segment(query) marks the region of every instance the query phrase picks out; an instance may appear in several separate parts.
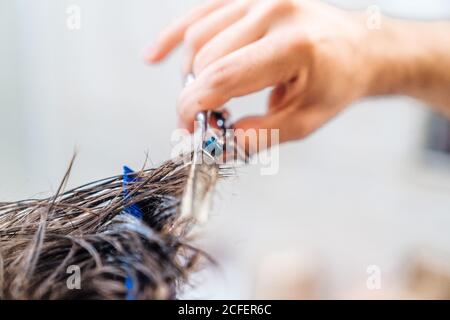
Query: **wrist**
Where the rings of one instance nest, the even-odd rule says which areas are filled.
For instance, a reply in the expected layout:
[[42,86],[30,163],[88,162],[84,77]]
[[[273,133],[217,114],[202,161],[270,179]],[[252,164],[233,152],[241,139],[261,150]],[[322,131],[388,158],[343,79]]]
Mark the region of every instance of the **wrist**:
[[367,76],[368,77],[366,95],[371,96],[394,94],[402,94],[406,89],[408,78],[408,67],[411,63],[404,52],[406,46],[408,46],[403,30],[395,21],[388,18],[382,17],[382,23],[379,29],[372,30],[366,29],[366,41],[364,51],[368,69]]
[[439,50],[439,35],[435,32],[443,29],[438,27],[436,23],[426,23],[402,21],[383,17],[380,30],[367,30],[367,44],[365,48],[366,59],[368,67],[368,77],[366,95],[370,96],[396,94],[420,97],[422,91],[428,91],[435,86],[434,81],[440,80],[434,78],[436,66],[441,56],[445,55],[445,51]]

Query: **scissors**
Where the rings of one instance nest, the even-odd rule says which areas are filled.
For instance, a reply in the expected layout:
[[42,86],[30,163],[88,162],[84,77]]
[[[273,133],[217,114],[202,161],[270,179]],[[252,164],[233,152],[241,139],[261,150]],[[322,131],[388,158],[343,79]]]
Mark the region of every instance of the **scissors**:
[[[196,126],[194,134],[194,148],[187,182],[181,204],[181,213],[180,218],[185,219],[194,219],[197,223],[202,224],[206,222],[209,213],[215,186],[219,176],[219,165],[215,160],[223,146],[222,137],[217,135],[217,129],[223,133],[219,133],[224,136],[226,128],[226,120],[223,113],[215,111],[202,111],[197,113],[196,118]],[[195,79],[194,74],[190,74],[186,77],[185,86],[191,84]],[[211,123],[215,123],[215,127],[211,127]]]
[[[218,141],[226,135],[226,131],[229,127],[227,119],[224,112],[220,111],[201,111],[196,114],[196,136],[194,150],[205,149],[210,156],[218,156],[218,152],[224,147],[224,141]],[[185,86],[189,85],[195,80],[195,76],[191,73],[186,76],[185,82]]]

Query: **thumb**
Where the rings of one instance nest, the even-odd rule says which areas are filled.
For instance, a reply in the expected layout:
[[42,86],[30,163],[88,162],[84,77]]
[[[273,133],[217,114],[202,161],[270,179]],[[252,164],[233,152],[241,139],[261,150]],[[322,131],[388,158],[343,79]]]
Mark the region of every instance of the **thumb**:
[[288,140],[288,136],[285,136],[287,127],[291,125],[289,121],[289,117],[290,113],[285,110],[282,110],[275,113],[270,113],[260,116],[251,116],[243,118],[237,121],[233,126],[235,138],[238,145],[245,150],[247,154],[252,154],[257,153],[278,144]]
[[318,106],[297,107],[294,103],[286,108],[260,116],[253,116],[242,118],[234,124],[235,134],[241,140],[237,142],[252,154],[280,143],[304,138],[310,134],[323,124],[328,117],[324,110]]

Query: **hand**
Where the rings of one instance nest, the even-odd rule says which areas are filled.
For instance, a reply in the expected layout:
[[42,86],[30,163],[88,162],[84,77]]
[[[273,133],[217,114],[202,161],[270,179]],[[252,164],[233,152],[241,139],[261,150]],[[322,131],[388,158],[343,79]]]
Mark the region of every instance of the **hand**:
[[[191,130],[197,111],[219,108],[232,98],[249,94],[273,86],[266,115],[247,117],[236,122],[234,128],[280,129],[280,142],[303,138],[325,123],[355,100],[371,94],[381,94],[394,92],[401,85],[395,81],[405,78],[401,70],[401,57],[395,62],[396,51],[392,49],[398,32],[390,32],[390,26],[385,26],[383,32],[371,32],[366,26],[366,17],[360,13],[348,12],[315,1],[301,0],[213,0],[195,9],[163,31],[145,58],[152,64],[163,59],[183,40],[187,49],[184,72],[194,71],[197,81],[184,89],[179,99],[178,110],[181,124]],[[388,48],[389,53],[385,59],[381,48]],[[397,40],[405,37],[411,30],[400,35]]]

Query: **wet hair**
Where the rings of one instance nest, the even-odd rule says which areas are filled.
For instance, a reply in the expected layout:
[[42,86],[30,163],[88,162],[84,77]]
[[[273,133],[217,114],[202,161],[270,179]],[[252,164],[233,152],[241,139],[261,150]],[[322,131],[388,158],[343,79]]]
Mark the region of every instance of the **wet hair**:
[[176,299],[179,287],[186,283],[191,272],[195,270],[206,255],[189,244],[189,230],[192,224],[189,220],[179,218],[179,207],[188,176],[189,167],[180,157],[166,162],[157,168],[135,172],[125,168],[124,174],[87,184],[68,191],[64,191],[73,161],[55,195],[49,198],[0,203],[0,298],[6,299]]

